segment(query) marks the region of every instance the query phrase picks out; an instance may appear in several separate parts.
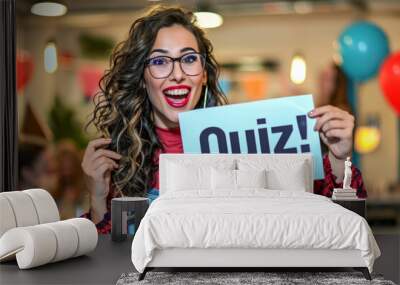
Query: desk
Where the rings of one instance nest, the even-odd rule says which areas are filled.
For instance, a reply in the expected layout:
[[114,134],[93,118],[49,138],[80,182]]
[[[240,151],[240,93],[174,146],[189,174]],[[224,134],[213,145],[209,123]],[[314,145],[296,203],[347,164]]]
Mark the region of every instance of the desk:
[[[99,241],[96,249],[88,255],[50,264],[27,270],[19,270],[16,261],[0,264],[0,285],[19,284],[115,284],[122,273],[131,272],[135,271],[130,258],[132,237],[126,241],[117,243],[111,241],[111,235],[99,235]],[[374,268],[374,273],[384,274],[385,279],[394,281],[396,284],[400,279],[399,265],[400,253],[400,234],[375,234],[376,240],[382,252],[382,256],[376,260]]]
[[122,273],[135,271],[131,259],[131,248],[132,238],[128,238],[126,241],[116,243],[111,241],[111,235],[99,235],[98,245],[95,250],[87,255],[41,266],[36,268],[25,270],[19,270],[16,261],[9,262],[0,264],[0,285],[17,284],[115,284]]

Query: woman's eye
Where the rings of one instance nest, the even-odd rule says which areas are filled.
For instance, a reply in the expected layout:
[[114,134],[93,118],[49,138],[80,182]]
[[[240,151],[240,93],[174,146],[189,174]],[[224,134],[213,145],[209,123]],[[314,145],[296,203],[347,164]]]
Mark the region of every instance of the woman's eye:
[[193,63],[197,61],[198,60],[198,56],[193,54],[192,55],[188,55],[182,58],[182,62],[185,63]]
[[168,62],[166,58],[155,58],[151,60],[150,59],[150,64],[153,65],[164,65],[168,63]]

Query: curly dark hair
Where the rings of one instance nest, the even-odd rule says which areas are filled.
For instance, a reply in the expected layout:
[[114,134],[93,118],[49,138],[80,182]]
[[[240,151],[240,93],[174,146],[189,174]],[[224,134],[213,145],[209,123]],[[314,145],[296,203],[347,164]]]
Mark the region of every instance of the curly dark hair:
[[[213,48],[211,43],[206,37],[204,31],[197,26],[194,14],[179,7],[170,7],[156,6],[144,16],[135,20],[131,27],[128,38],[116,46],[110,58],[110,67],[100,81],[100,91],[95,97],[95,108],[88,125],[92,123],[103,136],[112,139],[109,149],[117,152],[122,155],[118,169],[112,173],[112,180],[118,191],[127,196],[144,196],[154,180],[154,175],[158,168],[157,163],[153,160],[156,152],[163,149],[155,131],[152,106],[149,100],[147,92],[144,86],[144,78],[145,62],[154,44],[158,32],[161,28],[181,25],[195,36],[201,53],[205,55],[206,59],[205,69],[207,74],[208,98],[207,105],[211,106],[227,104],[227,100],[218,84],[219,66],[212,54]],[[202,104],[200,99],[195,108],[199,108]]]
[[335,87],[331,94],[330,95],[330,100],[329,104],[339,107],[351,113],[352,113],[351,106],[348,100],[347,94],[348,90],[347,89],[349,83],[347,78],[344,72],[339,65],[338,65],[334,63],[332,68],[336,71]]

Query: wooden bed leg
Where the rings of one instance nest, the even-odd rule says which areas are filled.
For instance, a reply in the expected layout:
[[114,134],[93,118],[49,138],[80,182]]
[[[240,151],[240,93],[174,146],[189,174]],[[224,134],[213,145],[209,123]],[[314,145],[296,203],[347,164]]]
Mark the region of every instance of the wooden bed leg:
[[356,269],[354,270],[360,271],[362,272],[366,280],[372,280],[371,276],[367,267],[358,267],[353,269]]
[[142,281],[145,277],[146,274],[148,270],[146,267],[142,273],[141,272],[138,278],[138,281]]

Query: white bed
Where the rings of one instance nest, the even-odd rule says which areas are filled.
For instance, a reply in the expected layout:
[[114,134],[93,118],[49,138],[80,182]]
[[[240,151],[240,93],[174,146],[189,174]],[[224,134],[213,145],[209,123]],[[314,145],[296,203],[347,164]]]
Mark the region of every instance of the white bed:
[[143,279],[146,271],[158,267],[241,267],[348,267],[361,268],[366,278],[370,278],[374,261],[380,254],[379,248],[365,219],[333,202],[329,199],[312,193],[313,176],[311,155],[267,155],[215,154],[211,155],[165,154],[160,156],[160,197],[153,202],[141,223],[132,243],[132,261],[136,269],[143,274],[139,277]]

